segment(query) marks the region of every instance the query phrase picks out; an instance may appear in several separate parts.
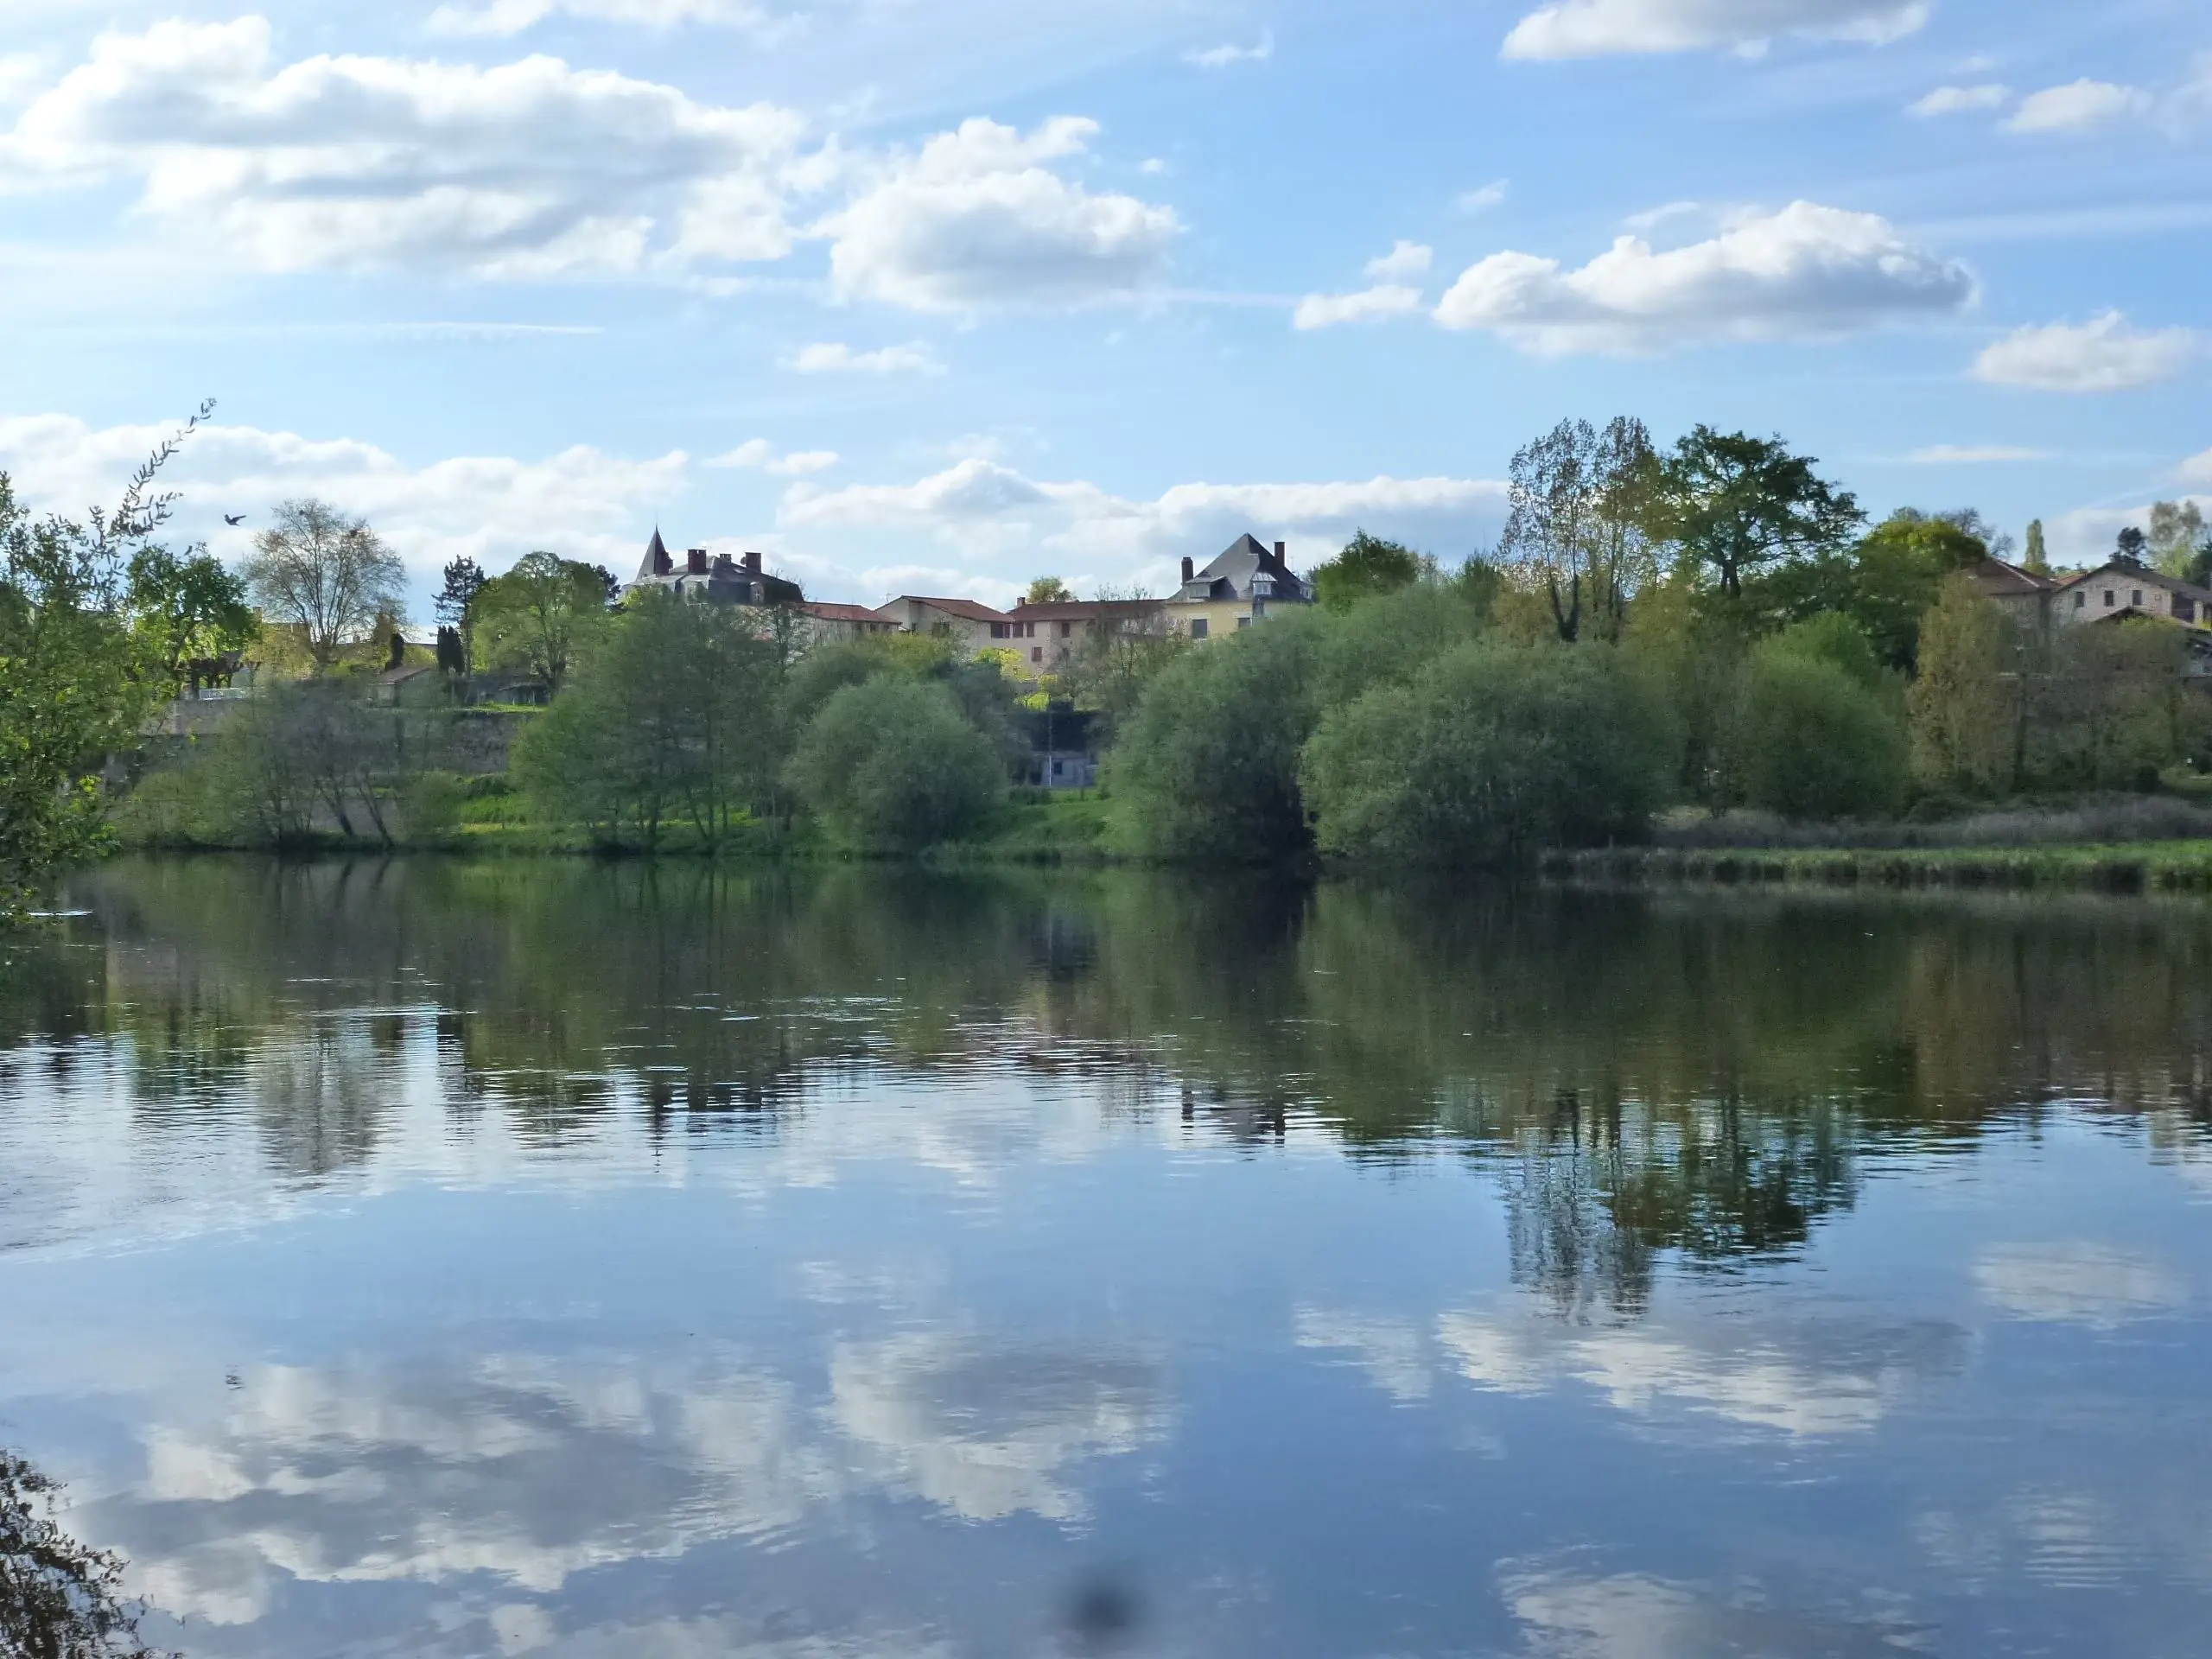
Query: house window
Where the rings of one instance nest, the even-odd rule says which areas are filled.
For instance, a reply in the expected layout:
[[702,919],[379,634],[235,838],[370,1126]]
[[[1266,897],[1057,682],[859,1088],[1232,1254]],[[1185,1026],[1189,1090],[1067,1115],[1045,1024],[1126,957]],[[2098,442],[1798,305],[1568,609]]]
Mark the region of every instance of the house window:
[[1007,637],[1007,629],[1009,625],[1002,622],[990,624],[990,636],[994,639],[1004,639]]
[[1209,635],[1209,624],[1207,619],[1200,618],[1192,620],[1190,625],[1190,637],[1193,639],[1205,639]]
[[2103,603],[2106,607],[2112,607],[2116,604],[2116,590],[2107,589],[2102,592]]
[[2131,590],[2130,605],[2139,608],[2143,603],[2143,594],[2141,589]]
[[1072,625],[1071,621],[1062,620],[1058,625],[1059,638],[1065,639],[1071,637]]
[[2076,592],[2074,597],[2074,607],[2078,609],[2085,607],[2086,601],[2086,594],[2082,592]]
[[1236,619],[1236,626],[1240,631],[1249,626],[1252,620],[1249,616],[1241,616]]
[[2172,614],[2177,620],[2186,622],[2194,622],[2196,619],[2196,604],[2190,599],[2182,594],[2174,594],[2172,598]]
[[1041,663],[1043,659],[1043,651],[1041,647],[1033,647],[1031,652],[1031,659],[1033,663]]

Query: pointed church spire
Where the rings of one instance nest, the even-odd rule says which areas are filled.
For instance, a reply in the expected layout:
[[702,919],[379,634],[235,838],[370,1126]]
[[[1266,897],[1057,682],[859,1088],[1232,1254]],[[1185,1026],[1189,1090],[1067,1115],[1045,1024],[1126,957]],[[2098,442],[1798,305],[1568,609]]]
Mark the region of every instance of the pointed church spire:
[[670,573],[672,569],[672,561],[666,549],[659,530],[657,524],[638,573],[638,580],[641,582]]

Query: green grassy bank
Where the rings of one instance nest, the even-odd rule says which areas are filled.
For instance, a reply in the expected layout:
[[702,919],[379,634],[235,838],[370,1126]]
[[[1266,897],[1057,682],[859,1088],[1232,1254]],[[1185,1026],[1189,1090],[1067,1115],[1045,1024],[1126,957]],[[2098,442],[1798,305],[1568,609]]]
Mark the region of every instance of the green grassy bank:
[[2212,840],[2193,840],[1979,848],[1739,849],[1620,849],[1551,855],[1543,861],[1544,873],[1552,879],[1625,885],[1789,883],[1906,889],[1942,887],[2123,892],[2212,892]]

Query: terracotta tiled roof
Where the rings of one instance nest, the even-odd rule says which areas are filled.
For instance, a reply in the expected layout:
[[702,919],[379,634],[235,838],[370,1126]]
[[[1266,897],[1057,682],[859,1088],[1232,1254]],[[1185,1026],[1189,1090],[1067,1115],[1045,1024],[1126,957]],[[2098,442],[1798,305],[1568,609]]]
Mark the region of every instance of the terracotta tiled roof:
[[921,604],[970,620],[993,622],[1007,620],[1007,613],[970,600],[950,597],[902,595],[880,609],[877,614],[895,606]]
[[2028,594],[2053,591],[2061,584],[2002,560],[1990,556],[1974,567],[1970,572],[1989,592]]
[[1033,621],[1122,620],[1147,616],[1160,610],[1166,601],[1155,599],[1115,601],[1076,601],[1040,603],[1018,602],[1007,615],[1013,620]]
[[875,611],[864,606],[836,602],[809,601],[799,607],[804,613],[818,620],[860,624],[884,624],[888,620]]

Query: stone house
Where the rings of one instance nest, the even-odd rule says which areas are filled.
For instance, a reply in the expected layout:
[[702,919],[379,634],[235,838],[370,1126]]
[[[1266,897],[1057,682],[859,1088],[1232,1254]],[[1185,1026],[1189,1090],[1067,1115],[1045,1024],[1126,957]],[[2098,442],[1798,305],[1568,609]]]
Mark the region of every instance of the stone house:
[[682,597],[709,600],[719,603],[760,607],[803,604],[804,596],[799,585],[766,572],[761,553],[748,550],[735,557],[727,554],[712,555],[704,548],[688,549],[680,566],[668,550],[657,528],[633,581],[624,588],[625,594],[656,589]]
[[2116,557],[2100,568],[2068,578],[2057,585],[2050,601],[2052,616],[2062,624],[2102,621],[2128,616],[2147,617],[2174,622],[2196,632],[2212,631],[2212,591],[2166,575],[2133,561]]
[[1033,673],[1063,672],[1077,655],[1085,639],[1100,632],[1125,631],[1132,634],[1167,629],[1166,603],[1157,599],[1106,601],[1069,601],[1033,604],[1025,601],[1015,604],[1003,625],[993,625],[991,645],[1016,651]]
[[1972,567],[1967,573],[1982,595],[2011,613],[2021,626],[2040,632],[2050,625],[2050,597],[2063,585],[2058,580],[1992,556]]
[[810,643],[842,643],[898,631],[898,625],[864,606],[826,601],[805,601],[798,607],[809,620],[809,634]]
[[874,617],[890,622],[896,631],[924,634],[945,634],[964,658],[1007,642],[1002,632],[994,638],[994,631],[1009,621],[1007,614],[975,601],[947,597],[903,595],[876,608]]

